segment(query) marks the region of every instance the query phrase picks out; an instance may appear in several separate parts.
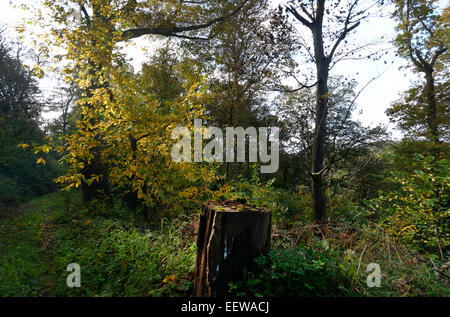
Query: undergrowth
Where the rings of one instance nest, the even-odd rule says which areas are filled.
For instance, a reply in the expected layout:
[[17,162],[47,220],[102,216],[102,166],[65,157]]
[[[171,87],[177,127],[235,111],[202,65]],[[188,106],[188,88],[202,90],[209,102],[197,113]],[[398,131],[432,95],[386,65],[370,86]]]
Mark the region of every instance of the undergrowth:
[[[195,265],[198,212],[169,219],[164,218],[150,225],[143,214],[130,210],[118,203],[111,205],[96,201],[84,205],[78,192],[59,192],[39,198],[20,208],[13,214],[0,218],[0,292],[1,296],[192,296]],[[268,185],[245,183],[234,183],[217,195],[226,198],[244,197],[250,202],[273,210],[272,239],[272,252],[257,259],[258,269],[243,281],[230,284],[230,292],[240,296],[449,296],[448,263],[429,254],[413,251],[376,223],[352,220],[352,215],[359,215],[365,211],[360,208],[344,217],[340,216],[325,226],[311,225],[307,194],[300,187],[295,191],[279,190]],[[81,288],[70,288],[66,286],[67,266],[71,263],[78,263],[81,268]],[[366,267],[370,263],[378,263],[381,269],[381,287],[368,288]],[[341,204],[347,208],[351,208],[351,204]]]

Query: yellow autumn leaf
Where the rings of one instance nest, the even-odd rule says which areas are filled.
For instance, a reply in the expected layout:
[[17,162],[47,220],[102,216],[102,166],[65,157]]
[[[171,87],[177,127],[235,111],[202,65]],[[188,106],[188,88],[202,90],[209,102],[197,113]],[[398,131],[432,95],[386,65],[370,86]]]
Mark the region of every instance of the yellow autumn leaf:
[[20,33],[24,33],[26,29],[24,25],[20,25],[16,27],[16,32]]
[[28,148],[30,146],[27,144],[18,144],[17,147],[22,147],[22,149]]
[[41,164],[46,165],[46,162],[42,157],[37,160],[37,164]]
[[176,279],[175,275],[170,275],[166,276],[163,280],[163,283],[169,283],[167,282],[175,281]]

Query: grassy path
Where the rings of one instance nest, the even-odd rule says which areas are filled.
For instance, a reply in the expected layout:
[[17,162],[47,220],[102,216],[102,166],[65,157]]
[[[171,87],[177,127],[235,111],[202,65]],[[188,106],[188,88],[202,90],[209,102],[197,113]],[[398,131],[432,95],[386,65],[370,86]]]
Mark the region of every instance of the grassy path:
[[56,211],[61,210],[67,194],[58,192],[44,196],[13,210],[0,219],[0,295],[5,296],[52,296],[54,277],[52,268],[51,247],[50,242],[53,229],[52,220]]
[[[82,204],[80,193],[57,192],[37,199],[15,209],[0,213],[0,244],[0,296],[185,296],[191,293],[192,285],[190,278],[193,274],[196,251],[193,235],[188,233],[186,229],[190,222],[176,221],[151,230],[147,229],[143,216],[118,206],[110,206],[97,202]],[[81,268],[81,288],[69,288],[66,284],[68,273],[66,268],[69,263],[78,263]]]

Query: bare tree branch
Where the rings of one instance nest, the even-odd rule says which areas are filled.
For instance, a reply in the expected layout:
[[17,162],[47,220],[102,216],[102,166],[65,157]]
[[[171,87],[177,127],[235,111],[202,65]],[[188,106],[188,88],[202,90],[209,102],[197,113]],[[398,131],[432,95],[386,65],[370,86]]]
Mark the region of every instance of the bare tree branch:
[[311,28],[313,22],[311,22],[306,19],[298,13],[298,12],[294,7],[290,6],[285,6],[286,10],[290,12],[294,17],[304,25],[308,27],[309,28]]

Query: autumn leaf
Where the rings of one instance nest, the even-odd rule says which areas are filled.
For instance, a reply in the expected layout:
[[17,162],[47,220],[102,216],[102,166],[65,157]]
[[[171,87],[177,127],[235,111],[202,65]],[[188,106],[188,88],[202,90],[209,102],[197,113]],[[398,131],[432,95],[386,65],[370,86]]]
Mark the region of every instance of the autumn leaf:
[[175,275],[170,275],[166,276],[163,280],[163,283],[168,283],[176,280],[176,279]]
[[46,163],[45,158],[44,160],[41,156],[41,158],[38,158],[37,163],[37,164],[41,164],[46,165]]
[[18,144],[17,147],[22,147],[20,148],[25,149],[29,147],[31,145],[25,144]]

